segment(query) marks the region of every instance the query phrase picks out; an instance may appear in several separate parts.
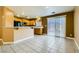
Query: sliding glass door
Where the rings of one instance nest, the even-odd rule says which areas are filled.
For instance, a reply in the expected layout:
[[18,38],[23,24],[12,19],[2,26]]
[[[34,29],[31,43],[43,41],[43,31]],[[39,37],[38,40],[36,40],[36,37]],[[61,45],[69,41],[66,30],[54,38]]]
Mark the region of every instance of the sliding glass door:
[[48,27],[47,25],[48,29],[47,34],[50,35],[55,36],[55,21],[54,17],[52,18],[48,18]]
[[61,37],[65,37],[65,32],[66,22],[65,24],[66,20],[66,17],[64,16],[56,16],[58,17],[54,17],[48,18],[48,35],[51,35]]

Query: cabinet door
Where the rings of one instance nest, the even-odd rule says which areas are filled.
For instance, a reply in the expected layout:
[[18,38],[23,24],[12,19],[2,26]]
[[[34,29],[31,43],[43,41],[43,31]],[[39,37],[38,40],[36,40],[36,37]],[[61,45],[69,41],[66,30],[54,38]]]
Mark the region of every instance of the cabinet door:
[[10,28],[4,28],[3,31],[3,41],[6,42],[13,42],[14,34],[13,35],[14,30],[13,32],[14,29]]
[[35,28],[34,30],[34,34],[38,34],[42,35],[43,33],[43,29],[41,28]]
[[10,10],[6,9],[4,9],[4,25],[5,23],[4,27],[14,28],[13,27],[13,22],[14,18],[13,14]]

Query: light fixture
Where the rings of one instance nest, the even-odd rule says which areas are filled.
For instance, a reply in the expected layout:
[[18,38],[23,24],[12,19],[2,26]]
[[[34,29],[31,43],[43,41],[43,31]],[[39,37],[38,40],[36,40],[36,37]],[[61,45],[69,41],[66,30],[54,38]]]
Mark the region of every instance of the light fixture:
[[25,18],[30,19],[30,17],[28,16]]
[[40,16],[36,16],[38,22],[39,20],[40,22],[41,18]]
[[51,12],[54,14],[56,12]]

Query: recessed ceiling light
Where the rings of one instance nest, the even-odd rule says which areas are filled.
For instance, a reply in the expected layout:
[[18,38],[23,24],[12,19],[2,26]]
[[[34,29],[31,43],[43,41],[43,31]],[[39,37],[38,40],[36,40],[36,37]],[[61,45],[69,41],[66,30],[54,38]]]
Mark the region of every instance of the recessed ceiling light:
[[51,12],[54,14],[56,12]]

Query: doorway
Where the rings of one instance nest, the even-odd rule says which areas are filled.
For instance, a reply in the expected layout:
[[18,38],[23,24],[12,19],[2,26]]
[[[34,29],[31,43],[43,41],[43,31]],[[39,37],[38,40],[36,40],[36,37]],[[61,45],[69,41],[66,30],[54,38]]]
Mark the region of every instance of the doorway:
[[47,35],[50,35],[60,37],[65,37],[66,31],[66,16],[65,15],[63,16],[59,16],[48,18],[47,23],[48,21],[47,25],[48,24],[47,28],[48,26],[47,30],[48,28]]

